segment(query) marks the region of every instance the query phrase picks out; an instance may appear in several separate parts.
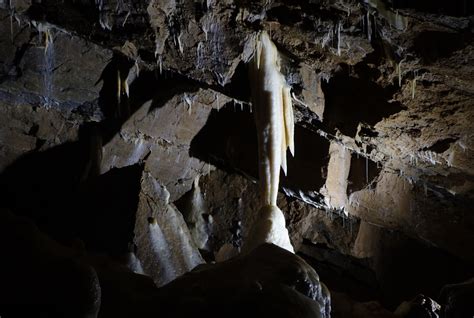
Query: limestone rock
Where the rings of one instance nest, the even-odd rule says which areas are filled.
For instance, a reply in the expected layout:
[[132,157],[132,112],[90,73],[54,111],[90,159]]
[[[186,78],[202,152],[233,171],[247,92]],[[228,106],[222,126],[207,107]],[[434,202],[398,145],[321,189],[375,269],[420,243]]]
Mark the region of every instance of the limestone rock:
[[134,241],[137,247],[137,257],[142,263],[144,272],[153,278],[157,286],[162,286],[189,271],[198,265],[204,262],[192,238],[181,214],[173,204],[169,202],[170,195],[166,188],[153,178],[149,173],[145,172],[142,179],[141,186],[142,188],[137,212],[135,228],[135,237]]
[[440,305],[430,298],[423,295],[417,295],[414,299],[409,302],[404,302],[395,310],[394,315],[401,317],[415,317],[438,318],[439,316]]
[[[223,315],[234,317],[251,313],[264,316],[291,317],[330,317],[330,295],[325,285],[320,282],[317,273],[299,257],[289,252],[271,244],[265,244],[258,247],[247,255],[238,257],[221,263],[201,266],[171,283],[163,288],[171,299],[178,293],[185,304],[193,304],[192,308],[184,309],[183,314],[193,312],[213,317]],[[278,300],[275,304],[274,300]]]

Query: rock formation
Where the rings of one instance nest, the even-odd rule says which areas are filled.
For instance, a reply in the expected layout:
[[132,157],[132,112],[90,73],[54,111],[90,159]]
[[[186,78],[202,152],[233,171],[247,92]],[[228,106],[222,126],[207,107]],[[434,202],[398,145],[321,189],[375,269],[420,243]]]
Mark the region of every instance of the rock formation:
[[[163,296],[166,286],[201,285],[207,275],[249,277],[245,256],[237,256],[257,221],[260,208],[258,130],[248,74],[258,32],[265,32],[280,53],[280,72],[288,85],[294,113],[294,155],[286,158],[287,175],[280,175],[278,191],[272,191],[296,255],[269,248],[280,261],[301,264],[289,270],[293,278],[282,283],[280,273],[270,283],[252,275],[249,284],[238,285],[239,294],[232,306],[261,313],[254,303],[242,304],[254,296],[265,304],[281,302],[281,315],[294,307],[313,317],[319,309],[330,315],[322,298],[309,297],[295,282],[310,265],[323,283],[331,293],[331,316],[390,317],[401,303],[415,299],[412,307],[426,310],[429,298],[441,306],[435,314],[448,318],[470,311],[468,282],[474,275],[474,143],[474,85],[474,2],[462,0],[307,0],[242,0],[58,1],[0,0],[0,171],[1,245],[7,256],[0,272],[0,317],[36,314],[63,316],[68,307],[83,316],[158,316],[160,312],[179,317],[180,304]],[[225,287],[215,283],[200,307],[205,313],[217,289]],[[190,290],[189,309],[196,305]],[[22,290],[32,291],[18,302]],[[49,307],[44,304],[58,304],[58,313]],[[414,297],[424,294],[421,306]]]

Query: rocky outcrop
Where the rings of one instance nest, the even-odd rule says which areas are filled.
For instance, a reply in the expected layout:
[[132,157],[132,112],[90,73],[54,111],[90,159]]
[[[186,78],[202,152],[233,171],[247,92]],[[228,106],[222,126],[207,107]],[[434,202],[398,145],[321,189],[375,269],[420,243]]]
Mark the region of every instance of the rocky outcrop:
[[183,311],[203,315],[236,317],[250,313],[260,316],[295,317],[329,317],[331,309],[330,304],[330,296],[326,286],[319,281],[319,277],[313,268],[299,257],[283,249],[271,244],[265,244],[258,247],[244,256],[240,256],[222,263],[205,265],[200,266],[171,283],[164,288],[171,298],[178,293],[184,303],[194,304]]
[[474,310],[471,300],[474,294],[474,279],[471,279],[464,282],[456,284],[451,284],[444,286],[441,291],[440,298],[442,305],[442,316],[447,317],[466,317],[473,314]]
[[[391,309],[421,292],[434,297],[443,285],[472,278],[474,230],[472,209],[474,168],[472,80],[474,76],[473,5],[467,1],[248,1],[244,0],[208,1],[66,1],[62,3],[40,1],[0,2],[0,45],[0,204],[16,214],[30,216],[40,229],[61,242],[71,242],[75,235],[85,242],[86,249],[118,257],[136,255],[159,285],[188,270],[203,259],[210,261],[238,252],[257,211],[257,145],[246,65],[253,53],[256,30],[266,30],[282,55],[282,71],[292,90],[295,118],[295,157],[288,159],[288,175],[281,178],[278,204],[284,211],[294,249],[316,268],[329,288],[352,296],[363,313],[374,299]],[[133,240],[158,225],[172,246],[187,246],[193,261],[163,281],[156,272],[156,258],[145,266],[142,262],[151,249],[150,245],[133,246]],[[193,182],[199,177],[201,216],[193,211]],[[130,296],[109,288],[117,298]],[[284,287],[276,298],[291,292]],[[151,281],[139,286],[147,290]],[[113,281],[114,275],[101,280]]]
[[136,222],[134,231],[135,235],[134,242],[137,247],[137,256],[143,266],[144,272],[153,278],[157,286],[162,286],[166,284],[189,271],[198,265],[204,262],[194,242],[181,214],[172,203],[169,202],[170,194],[165,187],[161,185],[149,174],[145,173],[142,178],[142,185],[136,218]]
[[2,285],[0,289],[0,312],[9,317],[18,317],[38,313],[52,317],[128,317],[134,313],[141,316],[158,315],[165,317],[185,317],[192,313],[209,317],[220,317],[224,314],[230,317],[256,314],[289,317],[329,317],[330,311],[329,293],[326,287],[320,282],[315,270],[302,259],[275,246],[265,244],[248,255],[218,264],[202,265],[162,288],[157,288],[147,276],[135,274],[107,256],[88,254],[80,245],[69,247],[59,244],[42,233],[28,220],[2,210],[0,214],[2,229],[2,248],[11,258],[9,262],[4,262],[1,267]]

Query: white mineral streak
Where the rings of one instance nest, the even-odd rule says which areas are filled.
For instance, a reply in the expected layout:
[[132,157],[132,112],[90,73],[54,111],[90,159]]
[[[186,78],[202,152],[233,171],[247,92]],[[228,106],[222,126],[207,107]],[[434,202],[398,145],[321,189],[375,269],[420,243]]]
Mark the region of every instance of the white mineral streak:
[[262,207],[259,212],[258,220],[252,227],[248,240],[244,246],[245,252],[265,242],[272,243],[290,251],[294,251],[289,239],[288,232],[285,226],[285,219],[283,213],[277,206],[277,197],[279,185],[280,167],[286,172],[286,149],[289,148],[291,153],[294,154],[294,120],[290,92],[290,88],[286,83],[284,77],[280,72],[280,62],[277,49],[266,32],[262,32],[258,36],[254,58],[251,64],[250,77],[252,84],[252,103],[254,107],[258,138],[259,166],[259,174],[262,202]]
[[152,277],[156,285],[159,287],[164,285],[189,271],[198,265],[204,262],[198,250],[192,241],[191,236],[182,215],[173,204],[169,202],[170,198],[170,192],[147,172],[142,176],[141,190],[136,220],[134,242],[137,247],[137,257],[140,261],[144,273]]
[[416,81],[417,79],[415,75],[412,82],[411,91],[411,95],[413,100],[415,97],[416,85]]

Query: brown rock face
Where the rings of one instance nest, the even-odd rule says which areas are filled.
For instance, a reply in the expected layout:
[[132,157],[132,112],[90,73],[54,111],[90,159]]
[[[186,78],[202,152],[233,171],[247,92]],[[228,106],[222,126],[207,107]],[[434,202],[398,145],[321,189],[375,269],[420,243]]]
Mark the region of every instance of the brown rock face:
[[[169,282],[201,263],[225,259],[238,253],[258,212],[257,138],[247,63],[253,55],[257,31],[266,30],[281,53],[281,70],[290,86],[295,114],[295,156],[288,159],[288,175],[281,177],[278,205],[285,214],[293,246],[306,261],[317,269],[320,278],[337,294],[334,314],[362,316],[371,311],[384,318],[391,315],[381,305],[391,310],[421,293],[439,302],[442,312],[457,312],[452,298],[437,299],[441,287],[474,277],[474,101],[474,4],[469,1],[331,0],[291,1],[206,0],[98,1],[0,1],[0,206],[19,216],[30,217],[42,232],[64,245],[80,245],[88,252],[123,264],[127,256],[135,271],[142,269],[158,286]],[[94,267],[106,287],[104,315],[133,314],[151,302],[138,300],[128,307],[107,307],[116,299],[129,300],[134,294],[110,288],[121,269],[111,275],[107,266],[97,261],[83,263]],[[139,289],[150,290],[151,280],[142,281],[129,273],[121,278]],[[85,267],[68,264],[71,272],[90,276]],[[284,288],[270,299],[293,293]]]

